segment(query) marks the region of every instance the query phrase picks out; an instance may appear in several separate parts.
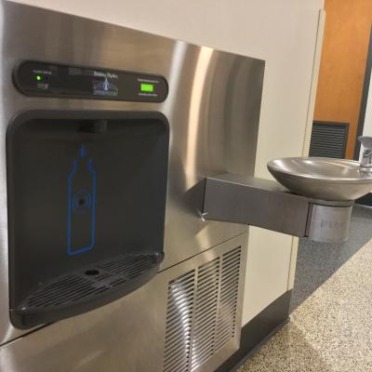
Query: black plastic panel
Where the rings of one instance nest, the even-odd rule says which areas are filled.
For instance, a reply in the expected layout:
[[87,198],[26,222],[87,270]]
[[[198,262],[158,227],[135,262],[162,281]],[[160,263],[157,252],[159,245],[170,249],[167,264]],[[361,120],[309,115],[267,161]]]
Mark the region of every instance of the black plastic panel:
[[[163,249],[169,130],[166,120],[160,113],[109,113],[99,112],[73,113],[33,112],[22,115],[11,125],[7,135],[7,144],[10,271],[11,319],[18,328],[25,328],[75,315],[102,305],[136,289],[155,274],[163,257]],[[66,288],[60,283],[73,278],[73,283]],[[106,279],[99,280],[104,273]]]
[[27,95],[72,98],[101,99],[108,100],[133,101],[146,102],[161,102],[166,99],[168,92],[168,86],[166,81],[162,76],[144,74],[133,72],[110,70],[99,68],[76,66],[71,66],[30,61],[25,61],[16,70],[14,74],[15,84],[21,92]]

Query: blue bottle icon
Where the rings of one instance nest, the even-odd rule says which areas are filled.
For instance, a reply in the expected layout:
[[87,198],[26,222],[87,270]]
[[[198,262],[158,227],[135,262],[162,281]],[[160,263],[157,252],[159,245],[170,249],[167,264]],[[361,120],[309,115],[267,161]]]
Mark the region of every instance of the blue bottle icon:
[[89,157],[85,145],[80,145],[78,158],[73,161],[71,170],[68,176],[68,206],[67,229],[67,251],[68,255],[75,255],[89,251],[95,246],[95,217],[96,195],[96,173],[93,164],[93,159]]

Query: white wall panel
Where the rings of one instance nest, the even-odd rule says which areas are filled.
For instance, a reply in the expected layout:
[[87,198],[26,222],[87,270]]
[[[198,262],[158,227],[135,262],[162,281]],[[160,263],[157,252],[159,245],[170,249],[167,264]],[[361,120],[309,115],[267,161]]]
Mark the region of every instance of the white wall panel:
[[287,235],[276,233],[263,229],[255,228],[251,233],[249,239],[249,246],[246,276],[243,315],[243,324],[245,324],[278,297],[287,291],[289,268],[291,257],[291,251],[292,237]]
[[372,73],[371,73],[369,85],[369,89],[368,93],[366,109],[365,118],[364,122],[363,135],[368,136],[372,136]]

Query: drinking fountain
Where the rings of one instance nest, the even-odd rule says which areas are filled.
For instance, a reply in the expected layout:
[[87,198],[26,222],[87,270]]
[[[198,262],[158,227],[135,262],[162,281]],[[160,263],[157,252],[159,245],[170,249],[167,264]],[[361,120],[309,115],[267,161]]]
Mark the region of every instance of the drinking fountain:
[[204,219],[232,222],[246,224],[300,237],[307,237],[314,241],[330,243],[339,243],[344,242],[348,239],[351,216],[354,200],[372,191],[372,173],[363,171],[361,163],[352,160],[314,157],[305,158],[297,157],[270,160],[268,164],[268,170],[278,182],[252,177],[247,177],[230,174],[225,174],[205,178],[204,199],[201,213]]

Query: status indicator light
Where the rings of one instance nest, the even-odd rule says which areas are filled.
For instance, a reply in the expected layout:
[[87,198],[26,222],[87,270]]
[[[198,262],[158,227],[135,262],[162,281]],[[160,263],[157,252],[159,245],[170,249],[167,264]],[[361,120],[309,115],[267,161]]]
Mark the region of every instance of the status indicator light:
[[141,92],[151,93],[154,92],[154,84],[145,83],[141,83],[140,88]]
[[37,81],[41,81],[42,80],[42,76],[40,75],[36,75],[35,78]]

